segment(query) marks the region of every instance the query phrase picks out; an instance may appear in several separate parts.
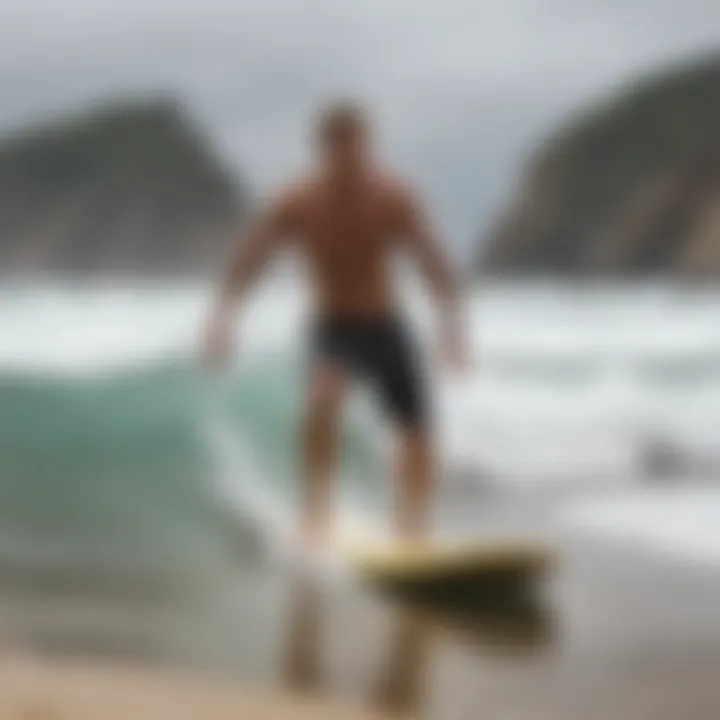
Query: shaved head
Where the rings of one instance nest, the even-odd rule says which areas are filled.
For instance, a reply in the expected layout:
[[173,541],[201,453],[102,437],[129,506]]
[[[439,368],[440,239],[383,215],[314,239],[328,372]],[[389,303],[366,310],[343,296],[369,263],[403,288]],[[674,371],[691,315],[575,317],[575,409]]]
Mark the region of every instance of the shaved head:
[[326,146],[333,146],[347,142],[363,136],[368,132],[370,123],[365,108],[357,102],[349,100],[331,102],[321,110],[317,121],[316,134],[321,143]]

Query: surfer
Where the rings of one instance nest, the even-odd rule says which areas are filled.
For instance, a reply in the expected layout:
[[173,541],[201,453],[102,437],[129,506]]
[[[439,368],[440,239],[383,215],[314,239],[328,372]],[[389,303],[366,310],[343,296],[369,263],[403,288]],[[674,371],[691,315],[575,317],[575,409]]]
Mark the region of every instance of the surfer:
[[300,515],[301,538],[313,547],[327,539],[331,516],[332,479],[338,463],[340,413],[351,380],[366,379],[377,389],[385,411],[397,431],[398,453],[395,513],[397,531],[403,538],[420,539],[426,531],[428,506],[435,472],[435,459],[424,376],[414,340],[400,310],[393,278],[392,257],[400,249],[417,259],[438,303],[441,317],[440,349],[445,361],[457,369],[464,363],[464,337],[459,308],[459,286],[423,205],[408,185],[380,167],[373,156],[371,122],[361,106],[348,102],[333,103],[320,114],[315,130],[317,163],[300,181],[293,183],[253,215],[249,228],[243,233],[221,283],[205,330],[204,351],[208,361],[217,362],[227,356],[232,346],[232,316],[271,257],[283,248],[294,246],[308,265],[313,301],[313,321],[310,341],[312,358],[303,429],[303,488]]

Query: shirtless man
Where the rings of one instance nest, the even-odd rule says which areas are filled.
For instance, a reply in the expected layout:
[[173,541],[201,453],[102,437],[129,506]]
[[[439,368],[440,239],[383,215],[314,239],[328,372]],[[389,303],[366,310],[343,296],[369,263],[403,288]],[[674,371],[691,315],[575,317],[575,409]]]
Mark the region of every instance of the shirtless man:
[[420,203],[404,184],[386,174],[373,161],[369,120],[360,108],[350,103],[338,103],[327,108],[318,121],[316,132],[318,167],[259,212],[239,243],[212,310],[205,337],[205,355],[213,362],[221,359],[230,352],[232,316],[237,305],[243,301],[252,283],[275,253],[291,244],[298,249],[309,267],[313,300],[312,362],[304,425],[303,487],[300,528],[303,541],[315,546],[327,539],[331,516],[332,479],[338,463],[339,417],[350,380],[357,378],[369,380],[377,389],[384,408],[397,433],[399,455],[395,511],[397,532],[406,539],[420,539],[426,530],[428,504],[435,468],[425,389],[416,351],[408,330],[399,313],[391,266],[392,257],[399,248],[416,257],[435,294],[441,313],[440,350],[453,366],[462,364],[464,349],[458,306],[458,286]]

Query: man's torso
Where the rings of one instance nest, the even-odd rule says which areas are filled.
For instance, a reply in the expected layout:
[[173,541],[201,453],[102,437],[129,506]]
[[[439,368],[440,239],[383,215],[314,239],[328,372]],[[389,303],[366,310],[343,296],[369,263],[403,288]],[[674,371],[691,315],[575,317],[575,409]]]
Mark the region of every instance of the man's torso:
[[396,300],[391,265],[394,248],[398,239],[398,194],[389,182],[381,178],[370,177],[350,187],[339,187],[317,180],[310,180],[298,191],[294,203],[294,231],[296,241],[309,269],[316,313],[322,317],[337,318],[373,318],[395,313]]

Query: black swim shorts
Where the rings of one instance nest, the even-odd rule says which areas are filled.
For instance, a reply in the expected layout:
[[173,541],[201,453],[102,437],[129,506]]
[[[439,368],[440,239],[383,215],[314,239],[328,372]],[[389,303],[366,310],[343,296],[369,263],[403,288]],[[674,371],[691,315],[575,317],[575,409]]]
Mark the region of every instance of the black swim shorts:
[[313,360],[323,362],[329,361],[340,366],[353,377],[366,380],[377,389],[384,409],[393,420],[406,427],[419,427],[425,424],[427,412],[426,387],[420,364],[420,357],[408,327],[401,319],[392,315],[369,319],[323,319],[316,323],[313,339]]

